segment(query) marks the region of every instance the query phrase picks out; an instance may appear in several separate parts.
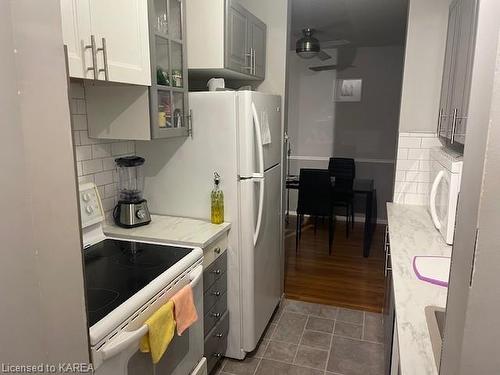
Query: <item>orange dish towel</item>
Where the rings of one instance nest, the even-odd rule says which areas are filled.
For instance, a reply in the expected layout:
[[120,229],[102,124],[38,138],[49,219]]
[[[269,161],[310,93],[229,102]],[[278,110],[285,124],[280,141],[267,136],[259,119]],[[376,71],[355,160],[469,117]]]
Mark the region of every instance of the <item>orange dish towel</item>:
[[145,353],[150,352],[153,364],[157,364],[167,349],[174,335],[176,323],[174,319],[174,315],[173,310],[174,306],[171,300],[162,306],[150,317],[149,317],[145,323],[148,327],[148,333],[141,339],[140,346],[140,351]]
[[174,313],[177,326],[177,332],[179,336],[187,329],[193,324],[197,321],[198,317],[195,305],[194,306],[193,291],[191,285],[188,284],[172,297],[172,301],[174,302]]

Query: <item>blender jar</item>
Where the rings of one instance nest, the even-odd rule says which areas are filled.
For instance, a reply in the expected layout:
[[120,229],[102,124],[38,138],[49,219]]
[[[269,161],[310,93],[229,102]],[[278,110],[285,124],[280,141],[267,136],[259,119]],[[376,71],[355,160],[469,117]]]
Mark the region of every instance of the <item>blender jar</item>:
[[119,199],[121,202],[136,203],[143,200],[144,176],[143,167],[145,160],[144,158],[136,156],[129,156],[127,157],[122,157],[115,160],[117,167],[119,179],[118,188]]

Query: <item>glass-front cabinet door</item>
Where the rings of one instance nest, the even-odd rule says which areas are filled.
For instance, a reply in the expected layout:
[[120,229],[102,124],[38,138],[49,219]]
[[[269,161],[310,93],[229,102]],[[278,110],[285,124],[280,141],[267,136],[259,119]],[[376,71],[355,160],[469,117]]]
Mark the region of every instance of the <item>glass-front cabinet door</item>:
[[188,86],[185,35],[185,0],[149,0],[149,12],[152,81],[150,92],[152,138],[162,138],[186,136],[190,133],[190,116],[188,104]]

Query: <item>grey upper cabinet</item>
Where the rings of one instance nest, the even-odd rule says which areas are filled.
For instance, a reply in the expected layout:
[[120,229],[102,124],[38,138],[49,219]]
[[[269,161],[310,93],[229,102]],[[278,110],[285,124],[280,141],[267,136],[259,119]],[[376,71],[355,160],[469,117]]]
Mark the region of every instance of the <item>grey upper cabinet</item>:
[[462,153],[464,147],[468,113],[468,106],[475,39],[477,11],[477,0],[455,0],[450,6],[447,41],[446,48],[438,125],[438,134],[445,145]]
[[213,77],[220,77],[229,79],[248,80],[263,80],[265,76],[267,27],[264,23],[235,0],[188,0],[187,5],[187,32],[188,64],[190,79],[207,79]]

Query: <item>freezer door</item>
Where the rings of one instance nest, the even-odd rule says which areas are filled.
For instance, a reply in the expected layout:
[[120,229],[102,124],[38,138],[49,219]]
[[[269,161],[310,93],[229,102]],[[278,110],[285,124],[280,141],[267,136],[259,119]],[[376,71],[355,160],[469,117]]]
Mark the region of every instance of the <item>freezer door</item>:
[[238,93],[238,107],[239,119],[238,123],[239,149],[239,169],[238,174],[242,177],[252,177],[254,173],[258,173],[260,160],[262,160],[263,169],[266,170],[280,163],[281,157],[282,130],[281,123],[281,98],[280,96],[248,91],[243,91]]
[[[242,246],[240,250],[241,258],[242,326],[243,332],[242,343],[244,351],[249,352],[254,350],[265,329],[280,298],[280,261],[281,257],[280,250],[280,196],[281,165],[277,165],[264,173],[264,179],[252,179],[240,181],[241,207],[240,213]],[[263,189],[261,225],[259,230],[258,223],[260,196]]]

